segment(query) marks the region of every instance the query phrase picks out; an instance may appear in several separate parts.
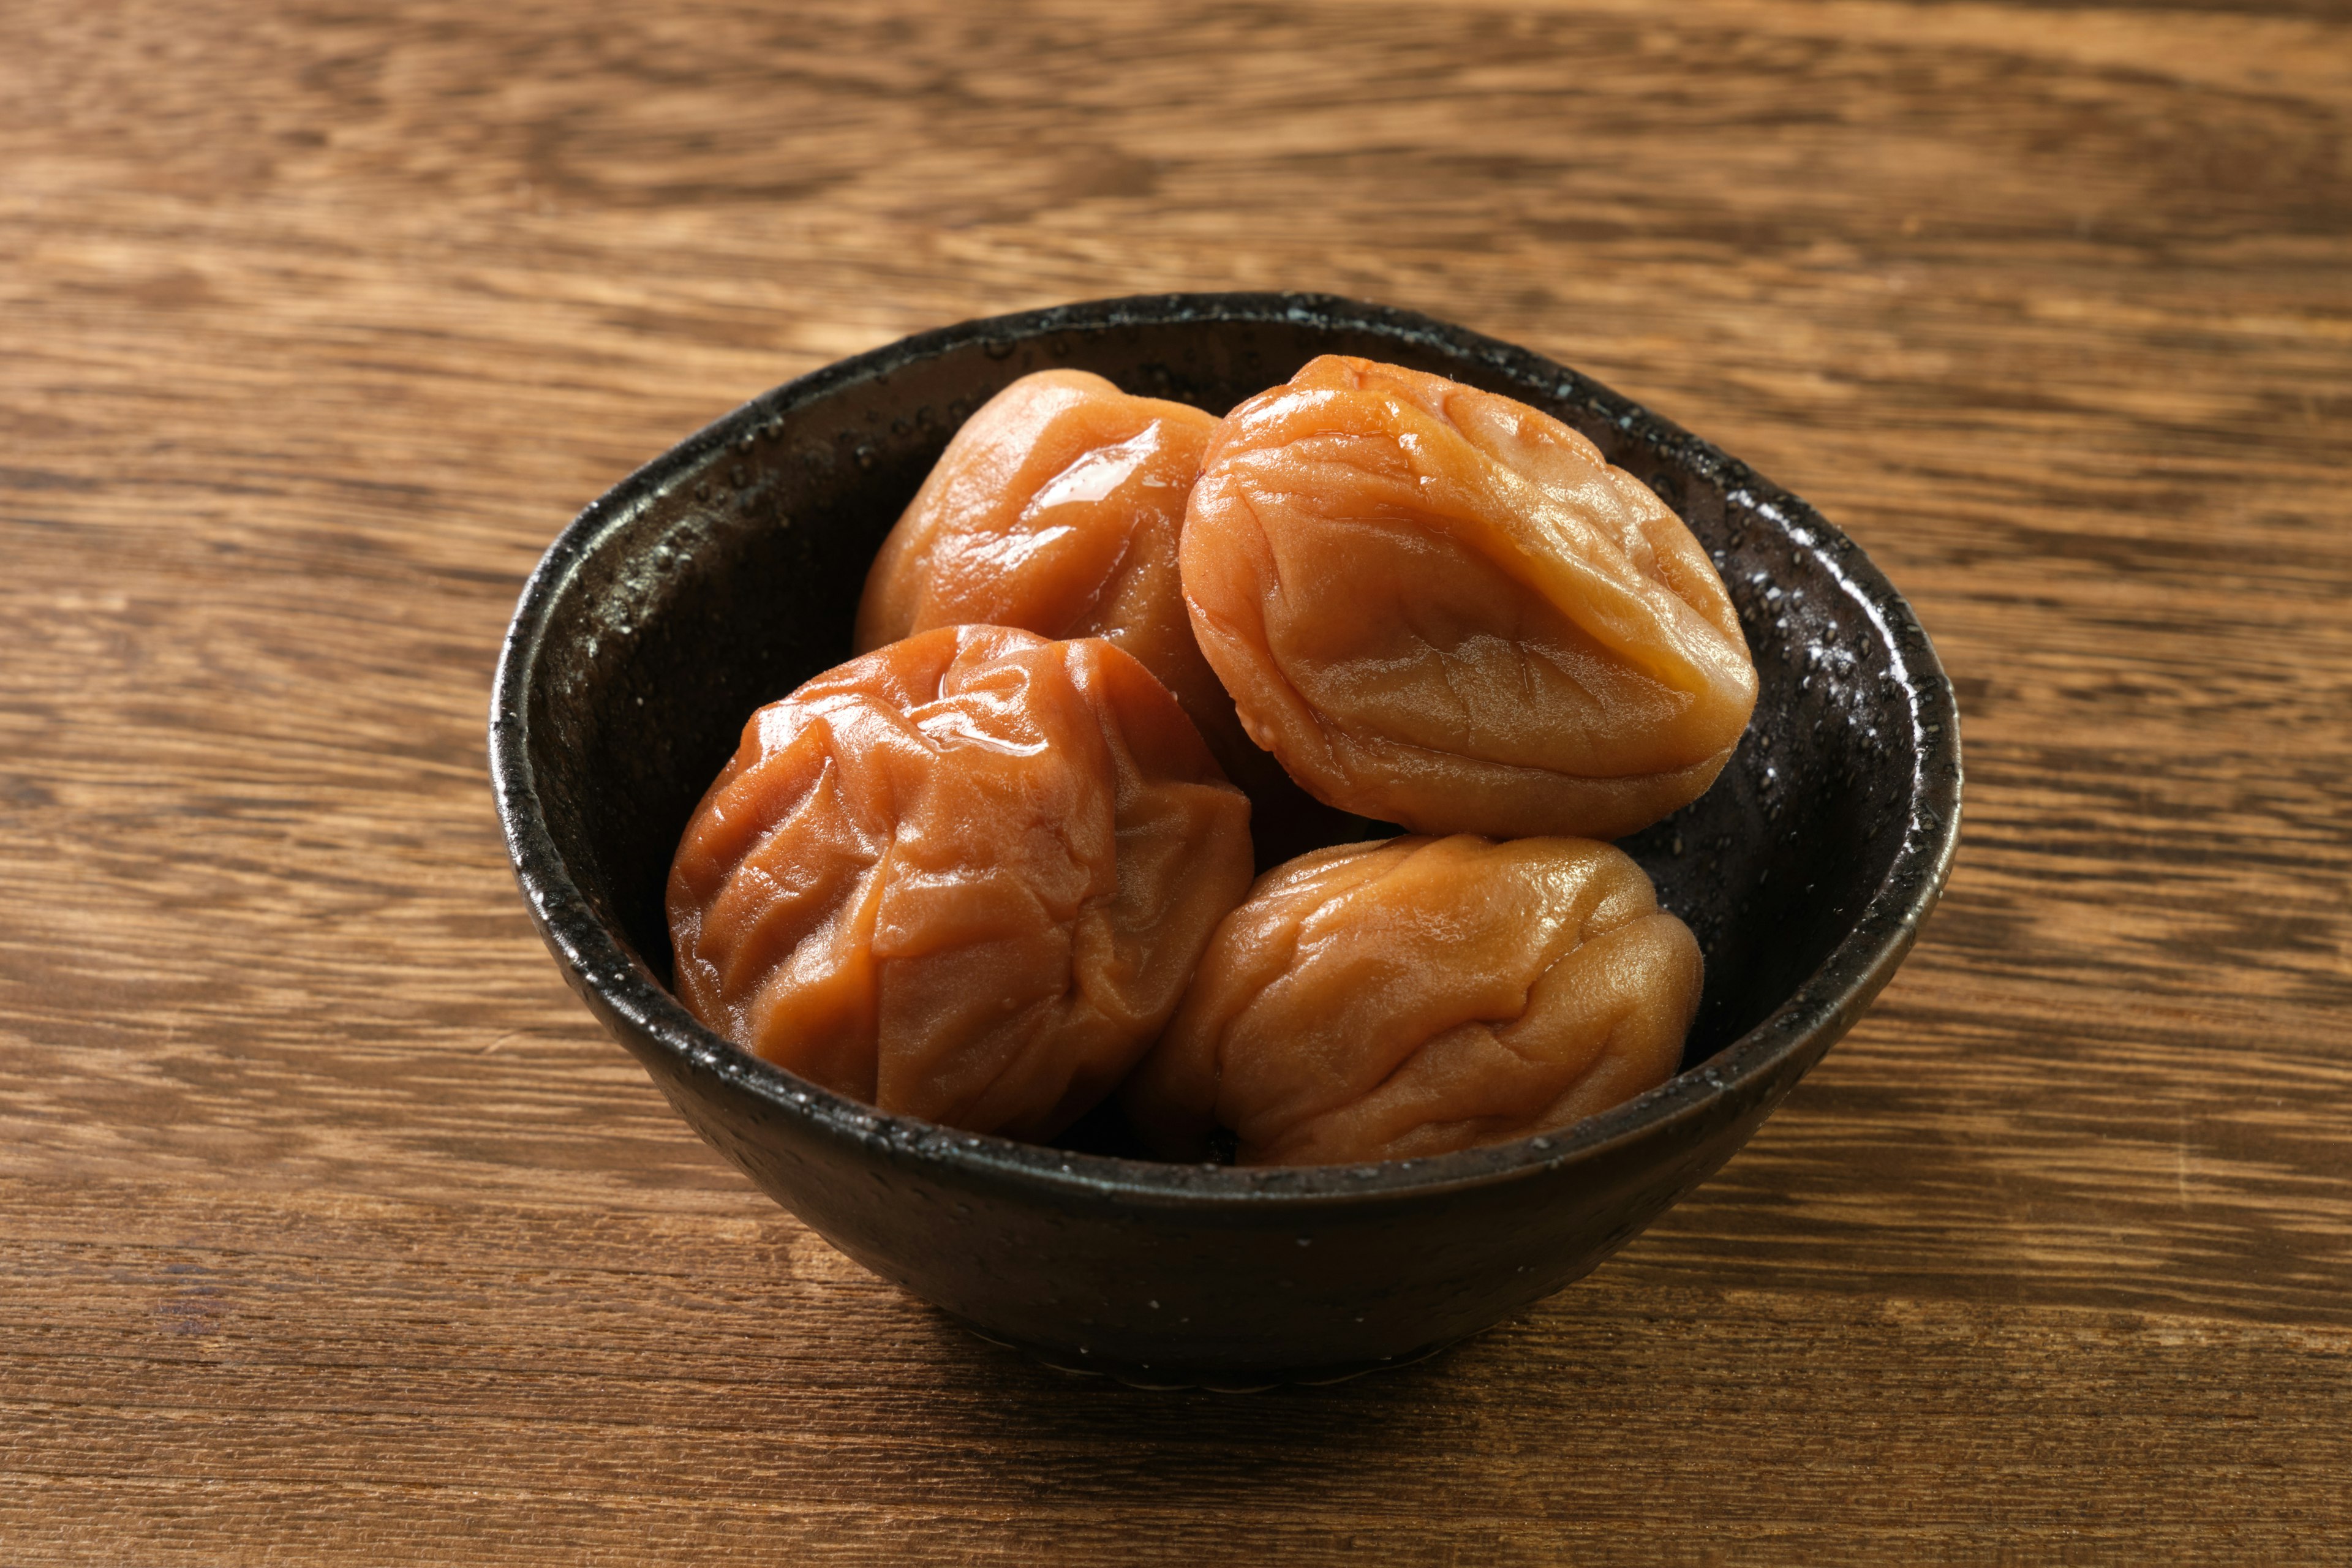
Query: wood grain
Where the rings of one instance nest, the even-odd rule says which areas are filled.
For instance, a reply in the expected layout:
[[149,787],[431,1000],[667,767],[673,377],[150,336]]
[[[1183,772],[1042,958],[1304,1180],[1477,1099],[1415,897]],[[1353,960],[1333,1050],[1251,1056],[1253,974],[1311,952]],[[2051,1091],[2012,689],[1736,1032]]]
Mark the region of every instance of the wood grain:
[[[0,1554],[11,1563],[770,1562],[2324,1561],[2352,1551],[2352,17],[2326,0],[2253,7],[1805,0],[1517,5],[794,5],[18,4],[0,16]],[[565,517],[632,466],[743,397],[841,354],[970,315],[1146,289],[1320,288],[1429,310],[1569,361],[1752,460],[1852,531],[1912,599],[1962,689],[1969,771],[1967,837],[1947,900],[1884,1001],[1727,1171],[1587,1283],[1429,1366],[1350,1384],[1226,1401],[1067,1381],[977,1343],[831,1252],[706,1152],[560,985],[513,897],[483,780],[482,720],[496,642],[522,577]]]

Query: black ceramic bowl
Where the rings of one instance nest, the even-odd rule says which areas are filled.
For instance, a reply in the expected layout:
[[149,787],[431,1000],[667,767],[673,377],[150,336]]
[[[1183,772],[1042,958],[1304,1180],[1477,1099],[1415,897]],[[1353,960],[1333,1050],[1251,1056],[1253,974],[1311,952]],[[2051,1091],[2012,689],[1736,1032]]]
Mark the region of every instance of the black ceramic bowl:
[[[1961,778],[1954,695],[1910,609],[1852,542],[1799,500],[1636,405],[1542,357],[1419,315],[1316,295],[1230,294],[1134,298],[976,321],[910,338],[783,384],[687,439],[592,504],[555,542],[523,592],[497,673],[489,749],[499,814],[531,913],[572,985],[705,1139],[842,1251],[984,1332],[1055,1363],[1154,1384],[1241,1387],[1333,1377],[1414,1357],[1505,1319],[1582,1276],[1725,1162],[1885,984],[1942,886],[1957,840]],[[1702,800],[1626,843],[1706,951],[1706,988],[1679,1078],[1567,1132],[1421,1161],[1275,1171],[1173,1164],[1016,1142],[878,1113],[751,1057],[700,1026],[670,994],[663,887],[683,825],[753,710],[844,658],[867,563],[957,426],[1003,384],[1034,369],[1068,365],[1220,413],[1326,352],[1362,355],[1437,372],[1552,411],[1652,486],[1712,551],[1739,611],[1762,680],[1756,718],[1735,760]]]

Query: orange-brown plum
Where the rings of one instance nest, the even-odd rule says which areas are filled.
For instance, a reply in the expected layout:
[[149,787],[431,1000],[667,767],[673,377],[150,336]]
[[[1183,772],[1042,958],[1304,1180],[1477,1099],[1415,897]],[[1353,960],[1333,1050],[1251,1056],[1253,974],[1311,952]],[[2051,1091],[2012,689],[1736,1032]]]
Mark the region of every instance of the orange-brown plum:
[[970,623],[1013,626],[1053,639],[1098,636],[1135,657],[1177,696],[1231,777],[1264,755],[1243,733],[1228,697],[1194,641],[1181,594],[1177,551],[1187,500],[1217,418],[1187,405],[1128,395],[1100,375],[1055,369],[1022,376],[995,395],[963,424],[883,545],[866,579],[854,644],[860,653],[933,627]]
[[1654,822],[1705,792],[1733,752],[1756,701],[1757,678],[1734,610],[1706,552],[1672,510],[1574,429],[1528,405],[1418,371],[1329,355],[1233,410],[1210,445],[1179,548],[1183,588],[1200,647],[1234,700],[1243,725],[1319,800],[1421,832],[1616,837]]
[[1700,996],[1702,959],[1689,929],[1658,906],[1650,879],[1622,850],[1590,840],[1541,837],[1505,842],[1462,835],[1339,847],[1301,857],[1261,878],[1244,902],[1222,921],[1169,1028],[1119,1092],[1129,1120],[1167,1158],[1202,1158],[1219,1128],[1233,1135],[1243,1164],[1322,1164],[1423,1157],[1557,1130],[1649,1090],[1674,1074]]
[[822,1086],[892,1111],[970,1130],[1048,1139],[1108,1093],[1168,1021],[1213,928],[1246,890],[1251,867],[1247,802],[1224,778],[1177,701],[1137,660],[1102,639],[1049,640],[1013,628],[967,626],[927,631],[849,661],[759,711],[690,821],[675,858],[667,894],[678,995],[700,1020],[741,1046]]

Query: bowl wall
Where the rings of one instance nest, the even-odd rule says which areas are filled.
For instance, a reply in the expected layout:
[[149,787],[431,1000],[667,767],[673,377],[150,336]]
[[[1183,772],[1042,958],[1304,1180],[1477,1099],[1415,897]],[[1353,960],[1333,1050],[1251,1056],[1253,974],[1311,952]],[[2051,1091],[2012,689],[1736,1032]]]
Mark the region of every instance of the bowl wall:
[[[1580,1276],[1722,1163],[1885,984],[1941,885],[1958,834],[1959,758],[1952,693],[1910,611],[1850,542],[1805,506],[1710,447],[1552,362],[1420,316],[1324,297],[1223,294],[1108,301],[947,328],[839,363],[756,399],[651,463],[588,509],[552,547],[525,592],[502,663],[492,719],[493,772],[520,883],[572,983],[704,1136],[842,1250],[990,1333],[1056,1361],[1150,1381],[1250,1384],[1380,1365],[1478,1330]],[[696,1024],[664,990],[670,972],[662,890],[679,833],[753,710],[844,658],[867,563],[957,426],[1005,383],[1036,369],[1070,366],[1220,413],[1324,353],[1360,354],[1436,372],[1539,405],[1581,430],[1677,510],[1713,553],[1740,614],[1762,681],[1756,717],[1738,752],[1706,796],[1625,843],[1706,953],[1706,986],[1680,1079],[1559,1136],[1417,1163],[1278,1173],[1175,1166],[963,1135],[845,1102],[738,1051]]]

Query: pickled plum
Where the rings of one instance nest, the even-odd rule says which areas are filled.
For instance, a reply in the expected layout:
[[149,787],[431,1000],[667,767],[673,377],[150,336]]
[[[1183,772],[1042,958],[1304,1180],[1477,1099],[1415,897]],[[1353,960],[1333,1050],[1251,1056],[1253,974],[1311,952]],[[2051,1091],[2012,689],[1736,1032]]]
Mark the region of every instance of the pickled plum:
[[1183,603],[1176,552],[1187,500],[1217,418],[1186,405],[1128,395],[1101,376],[1069,369],[1024,375],[995,395],[961,426],[884,544],[868,574],[858,612],[854,647],[860,653],[933,627],[970,623],[1013,626],[1053,639],[1098,636],[1140,660],[1181,702],[1229,776],[1247,784],[1250,770],[1272,770],[1271,761],[1244,733],[1225,689],[1199,651]]
[[1102,639],[1054,641],[1012,628],[966,626],[924,632],[849,661],[759,711],[685,830],[667,892],[678,996],[700,1020],[742,1047],[824,1087],[888,1110],[962,1128],[1042,1141],[1089,1109],[1120,1079],[1169,1019],[1213,928],[1246,890],[1251,867],[1247,802],[1224,778],[1175,699],[1134,658]]
[[1705,792],[1731,755],[1757,700],[1757,678],[1732,605],[1705,551],[1673,511],[1575,430],[1531,406],[1426,374],[1359,359],[1327,355],[1233,410],[1208,447],[1179,548],[1183,591],[1201,649],[1234,700],[1242,723],[1312,794],[1330,805],[1425,832],[1616,837],[1653,823]]
[[1340,847],[1304,856],[1264,876],[1218,927],[1177,1016],[1119,1093],[1129,1118],[1167,1158],[1201,1159],[1219,1127],[1234,1135],[1243,1164],[1318,1164],[1428,1156],[1559,1129],[1651,1089],[1675,1073],[1702,987],[1702,956],[1687,927],[1658,908],[1653,885],[1633,860],[1612,847],[1582,839],[1536,837],[1504,843],[1462,835]]

